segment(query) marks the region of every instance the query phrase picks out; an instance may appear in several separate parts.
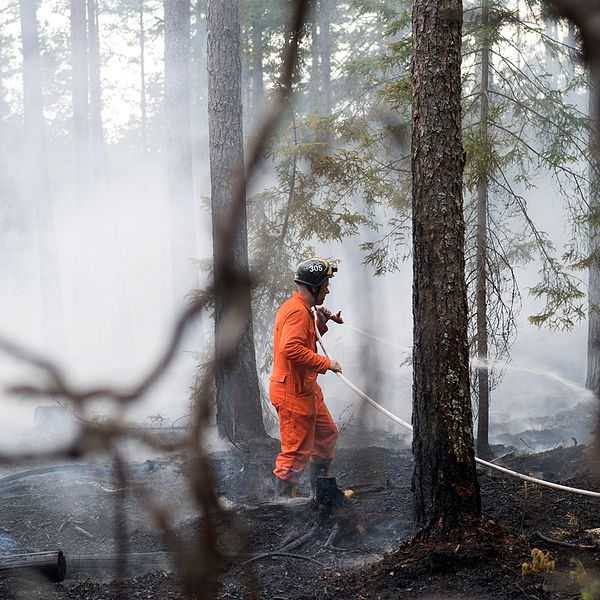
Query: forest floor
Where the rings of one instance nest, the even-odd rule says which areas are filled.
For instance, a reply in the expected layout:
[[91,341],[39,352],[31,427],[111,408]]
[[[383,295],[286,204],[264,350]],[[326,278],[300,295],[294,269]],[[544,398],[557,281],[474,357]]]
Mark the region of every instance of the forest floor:
[[[215,525],[218,549],[226,556],[213,570],[214,591],[206,597],[224,599],[260,598],[302,600],[421,598],[435,599],[600,598],[600,541],[592,530],[600,527],[600,502],[593,498],[560,492],[481,470],[479,474],[484,519],[459,539],[427,541],[414,539],[410,484],[413,465],[410,450],[378,447],[340,448],[335,462],[339,486],[354,491],[354,497],[333,514],[315,507],[306,497],[274,503],[269,471],[276,447],[264,446],[249,465],[235,452],[212,453],[210,459],[223,514]],[[142,598],[148,600],[187,598],[171,566],[173,556],[141,507],[139,496],[121,491],[115,483],[108,462],[16,472],[0,472],[0,553],[63,549],[68,563],[67,579],[58,585],[23,579],[15,573],[0,578],[0,599],[44,600]],[[181,537],[191,539],[206,527],[185,487],[185,457],[129,463],[129,474],[169,508],[169,516]],[[511,468],[575,487],[600,490],[600,483],[586,461],[584,445],[527,455],[508,455],[497,462]],[[555,564],[553,570],[522,573],[522,564],[531,561],[533,549],[548,551]],[[120,586],[109,581],[115,575],[114,554],[118,538],[125,541],[128,560]],[[210,563],[197,564],[199,573]],[[300,492],[309,494],[306,482]]]

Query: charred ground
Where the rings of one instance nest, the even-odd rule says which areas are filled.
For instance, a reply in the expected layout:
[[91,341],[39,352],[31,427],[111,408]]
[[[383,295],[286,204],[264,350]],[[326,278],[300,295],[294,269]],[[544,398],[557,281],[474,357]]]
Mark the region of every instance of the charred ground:
[[[223,511],[216,525],[218,550],[223,557],[214,576],[214,598],[477,598],[574,598],[600,582],[599,543],[590,529],[600,528],[600,503],[596,499],[562,493],[483,471],[479,472],[484,519],[461,538],[415,540],[413,534],[410,482],[413,467],[410,450],[372,447],[339,450],[336,467],[340,486],[355,491],[350,503],[332,515],[301,499],[274,504],[269,469],[274,450],[270,445],[245,462],[238,452],[212,454],[211,462]],[[180,580],[169,572],[173,557],[142,509],[139,497],[116,486],[110,466],[99,464],[7,474],[0,481],[0,534],[20,549],[63,549],[71,566],[69,582],[50,585],[10,576],[0,580],[0,598],[42,599],[185,598]],[[194,539],[205,527],[204,519],[194,513],[183,475],[187,467],[184,456],[129,464],[130,475],[169,505],[173,523],[182,538]],[[507,455],[499,461],[508,467],[578,487],[600,490],[600,486],[581,445],[532,455]],[[532,549],[549,550],[557,565],[553,571],[521,574],[523,562],[531,562]],[[119,588],[108,581],[113,573],[117,534],[126,539],[126,578]],[[120,515],[114,509],[117,496],[123,509]]]

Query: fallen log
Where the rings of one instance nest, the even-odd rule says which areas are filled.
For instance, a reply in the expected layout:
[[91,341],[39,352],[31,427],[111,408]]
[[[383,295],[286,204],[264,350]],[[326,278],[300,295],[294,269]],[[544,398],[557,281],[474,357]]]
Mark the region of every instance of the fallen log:
[[28,574],[32,574],[41,575],[53,582],[60,582],[65,579],[67,567],[65,558],[62,551],[54,551],[52,552],[40,552],[0,556],[0,577],[9,575],[27,577]]

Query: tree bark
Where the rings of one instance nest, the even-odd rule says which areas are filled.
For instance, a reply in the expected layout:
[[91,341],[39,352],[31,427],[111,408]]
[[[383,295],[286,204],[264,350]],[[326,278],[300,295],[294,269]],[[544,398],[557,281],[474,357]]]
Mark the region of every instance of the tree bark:
[[[489,381],[488,348],[487,299],[487,221],[488,199],[488,180],[486,168],[482,168],[477,185],[477,223],[476,246],[476,311],[477,345],[478,420],[477,439],[477,453],[479,457],[486,459],[491,457],[492,453],[489,444]],[[490,51],[487,36],[484,32],[481,54],[481,100],[479,133],[481,142],[485,145],[489,144],[488,135],[489,101],[489,63]],[[489,22],[489,8],[487,0],[483,0],[482,9],[482,27],[485,32]]]
[[475,468],[469,378],[466,288],[464,274],[464,224],[462,194],[462,177],[464,162],[461,137],[461,52],[462,0],[414,0],[412,21],[413,41],[412,77],[413,243],[413,306],[414,328],[413,383],[413,451],[415,464],[412,483],[414,508],[417,525],[422,533],[459,527],[481,514],[480,497]]
[[27,203],[35,211],[35,223],[37,234],[40,276],[42,333],[45,344],[62,342],[64,338],[62,304],[60,296],[61,284],[53,207],[53,197],[50,181],[47,156],[41,73],[40,51],[36,10],[36,0],[20,0],[20,19],[23,50],[23,90],[26,157],[25,162]]
[[[244,164],[242,114],[242,56],[239,0],[209,0],[207,13],[208,39],[208,101],[214,272],[217,286],[215,298],[215,348],[217,357],[227,356],[227,361],[218,360],[216,368],[216,388],[217,422],[219,433],[236,441],[245,441],[265,436],[261,407],[256,365],[249,285],[237,291],[221,283],[223,273],[231,272],[241,281],[249,281],[246,210],[244,205],[235,228],[235,237],[230,248],[224,248],[221,243],[223,233],[230,226],[231,208],[239,190],[236,186],[243,185]],[[232,352],[227,352],[227,326],[231,327],[236,305],[247,308],[241,334]]]
[[88,74],[86,7],[86,0],[70,0],[72,77],[73,95],[73,111],[75,150],[76,192],[79,200],[86,203],[90,196],[90,136]]
[[330,116],[332,108],[331,73],[331,63],[330,59],[332,50],[331,43],[331,18],[334,5],[334,0],[319,0],[319,10],[318,14],[319,28],[320,59],[321,67],[321,114]]
[[[590,169],[590,196],[589,200],[591,221],[589,228],[589,253],[593,258],[589,267],[588,280],[588,327],[586,387],[594,393],[596,400],[600,401],[600,257],[600,198],[600,183],[597,171],[600,166],[599,154],[600,146],[600,131],[598,126],[600,115],[600,67],[592,64],[589,70],[589,109],[591,133],[590,138],[590,147],[594,168]],[[596,443],[600,449],[600,422],[596,427]]]
[[195,223],[193,197],[190,79],[191,73],[190,0],[164,0],[165,46],[165,103],[168,183],[170,207],[171,250],[174,298],[180,302],[198,283],[197,270],[192,260],[196,257]]
[[320,104],[319,81],[319,70],[320,66],[319,59],[319,38],[316,13],[314,9],[311,13],[310,25],[311,31],[311,59],[310,82],[310,91],[311,109],[315,114],[319,113]]
[[252,48],[253,56],[252,79],[252,112],[255,121],[263,112],[264,95],[263,74],[263,64],[262,60],[263,56],[262,23],[260,17],[256,16],[252,25]]

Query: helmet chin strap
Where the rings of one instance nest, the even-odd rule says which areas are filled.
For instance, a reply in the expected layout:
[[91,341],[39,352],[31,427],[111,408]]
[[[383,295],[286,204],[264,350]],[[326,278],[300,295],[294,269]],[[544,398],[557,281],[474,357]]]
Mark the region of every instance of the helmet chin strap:
[[323,284],[322,284],[318,286],[309,286],[312,288],[311,291],[312,294],[316,305],[317,299],[320,292],[321,288]]

